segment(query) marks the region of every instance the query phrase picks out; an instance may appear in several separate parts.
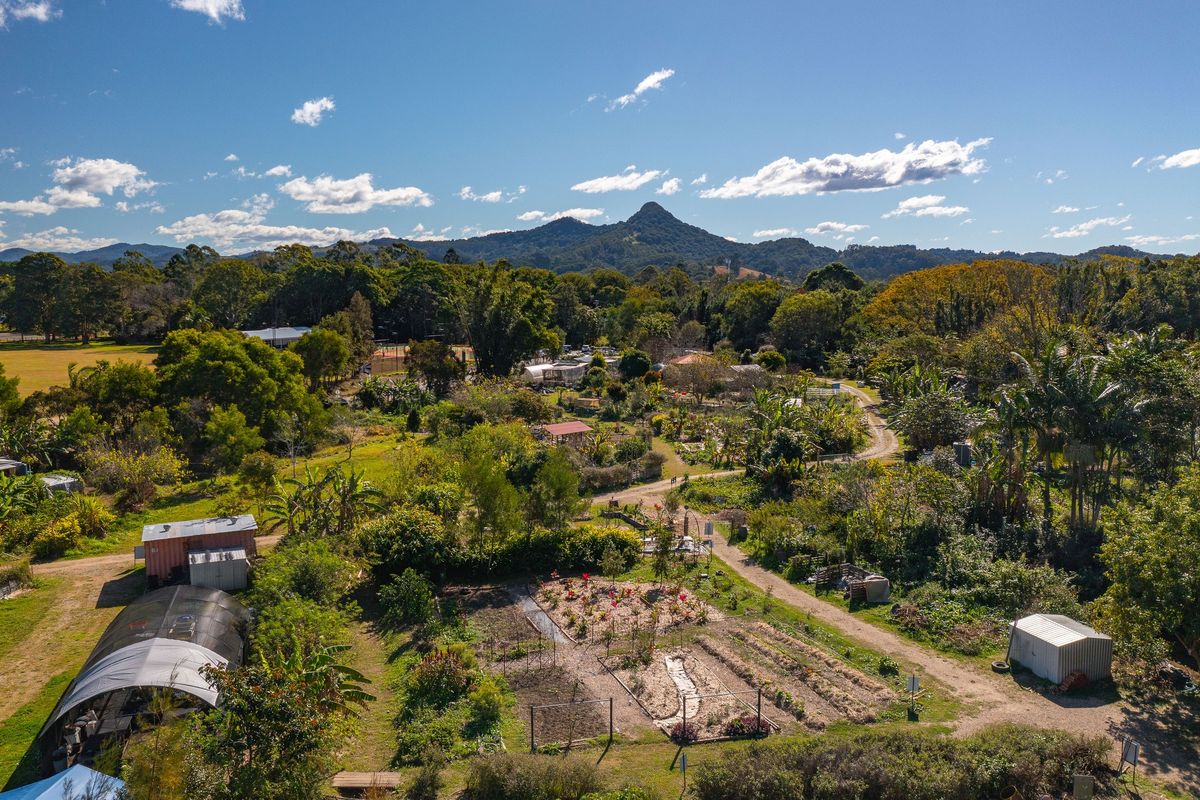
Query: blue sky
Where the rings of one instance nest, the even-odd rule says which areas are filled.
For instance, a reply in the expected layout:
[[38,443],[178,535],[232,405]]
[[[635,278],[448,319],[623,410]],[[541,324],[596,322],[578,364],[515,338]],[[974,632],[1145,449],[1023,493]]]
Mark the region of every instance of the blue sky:
[[0,0],[0,246],[73,250],[121,241],[178,244],[194,241],[234,253],[298,239],[320,245],[344,236],[458,237],[484,231],[529,228],[564,212],[596,223],[621,220],[655,199],[686,221],[743,242],[795,234],[837,248],[847,242],[1075,252],[1125,242],[1157,252],[1200,251],[1200,91],[1200,5],[1190,2],[923,3],[595,2],[381,2],[310,0]]

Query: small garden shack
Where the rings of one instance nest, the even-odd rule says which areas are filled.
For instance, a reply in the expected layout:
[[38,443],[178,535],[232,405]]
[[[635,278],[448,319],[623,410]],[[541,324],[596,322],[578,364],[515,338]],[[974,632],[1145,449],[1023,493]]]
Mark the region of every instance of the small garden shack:
[[1020,619],[1010,625],[1009,660],[1029,669],[1037,675],[1056,684],[1061,683],[1074,671],[1082,672],[1090,682],[1110,677],[1113,647],[1111,638],[1094,630],[1090,627],[1063,615],[1045,614],[1033,614]]

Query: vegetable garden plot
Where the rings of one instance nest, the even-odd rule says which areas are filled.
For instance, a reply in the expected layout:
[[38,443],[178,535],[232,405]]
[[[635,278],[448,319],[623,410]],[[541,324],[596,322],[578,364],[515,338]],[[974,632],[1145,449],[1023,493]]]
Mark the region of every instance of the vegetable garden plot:
[[722,679],[704,651],[688,648],[669,652],[657,651],[648,665],[636,662],[613,665],[613,673],[639,702],[658,727],[670,736],[677,735],[683,722],[685,696],[687,711],[688,736],[691,741],[721,738],[727,735],[726,730],[729,723],[754,710],[753,690],[740,681],[731,682]]
[[607,698],[597,698],[586,684],[562,664],[509,671],[506,681],[516,694],[518,702],[517,714],[524,715],[528,726],[529,706],[552,706],[547,708],[536,708],[533,719],[535,741],[539,748],[549,744],[567,745],[602,736],[607,737],[609,722]]
[[874,722],[880,711],[897,698],[895,692],[882,683],[843,663],[826,652],[760,621],[746,630],[730,630],[727,637],[703,636],[696,641],[698,645],[748,684],[763,690],[765,701],[800,720],[811,729],[820,729],[837,720],[846,719],[859,723]]
[[622,637],[635,630],[665,630],[674,626],[722,621],[724,616],[705,601],[684,590],[677,593],[663,590],[650,584],[612,582],[591,577],[586,573],[580,578],[554,579],[539,586],[535,595],[539,604],[558,625],[577,641],[604,636]]

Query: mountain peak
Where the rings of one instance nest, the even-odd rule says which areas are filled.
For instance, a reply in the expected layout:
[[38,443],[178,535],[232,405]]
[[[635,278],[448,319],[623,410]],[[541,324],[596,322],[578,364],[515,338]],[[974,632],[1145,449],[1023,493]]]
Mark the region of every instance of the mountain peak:
[[645,222],[678,222],[678,219],[657,202],[649,201],[644,204],[639,210],[626,221],[630,223]]

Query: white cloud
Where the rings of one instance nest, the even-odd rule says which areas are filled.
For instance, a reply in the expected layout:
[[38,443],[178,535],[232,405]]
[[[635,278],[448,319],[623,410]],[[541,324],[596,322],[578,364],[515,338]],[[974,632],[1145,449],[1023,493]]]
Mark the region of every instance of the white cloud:
[[428,207],[434,204],[431,196],[417,187],[399,187],[391,189],[378,189],[373,186],[373,176],[369,173],[362,173],[352,178],[340,180],[327,175],[321,175],[311,180],[304,176],[298,177],[280,185],[279,190],[293,199],[306,203],[306,210],[312,213],[332,213],[351,214],[367,212],[376,206],[417,206]]
[[244,165],[240,165],[230,173],[240,178],[255,178],[260,177],[258,173],[247,169]]
[[1043,180],[1044,184],[1051,185],[1058,181],[1069,179],[1069,175],[1065,170],[1059,169],[1052,173],[1046,173],[1039,171],[1035,176],[1035,178]]
[[1180,243],[1200,240],[1200,233],[1169,237],[1170,236],[1151,235],[1137,235],[1124,237],[1125,241],[1136,247],[1155,246],[1163,246]]
[[689,183],[692,185],[702,185],[707,183],[708,179],[707,173],[702,173],[701,175],[694,179]]
[[10,160],[14,157],[17,152],[17,149],[13,147],[7,147],[3,148],[0,148],[0,163]]
[[661,69],[648,75],[639,82],[632,92],[618,97],[609,104],[607,110],[612,110],[630,105],[647,92],[651,90],[661,89],[664,82],[675,74],[674,69]]
[[55,213],[57,207],[41,198],[37,197],[29,200],[7,201],[0,201],[0,212],[9,212],[25,216],[37,214],[46,215]]
[[635,190],[664,174],[662,170],[649,170],[638,172],[635,165],[628,165],[621,174],[612,176],[603,176],[578,183],[572,186],[572,190],[587,193],[603,193],[613,191],[626,191]]
[[1160,169],[1181,168],[1185,168],[1200,165],[1200,148],[1185,150],[1168,157],[1163,158],[1159,167]]
[[785,226],[780,228],[764,229],[753,231],[752,238],[770,238],[793,237],[798,236],[798,232],[791,228]]
[[461,234],[465,237],[483,237],[495,234],[511,232],[511,229],[504,228],[502,229],[486,229],[475,226],[465,226],[461,228]]
[[132,197],[143,191],[147,191],[157,186],[156,182],[147,179],[144,172],[133,164],[109,158],[97,159],[62,159],[56,162],[59,166],[53,174],[53,181],[68,190],[80,190],[95,194],[103,193],[111,196],[119,188],[126,197]]
[[116,243],[117,239],[107,238],[82,238],[78,230],[60,226],[39,232],[27,234],[20,238],[5,243],[6,248],[21,248],[36,251],[72,252],[100,248]]
[[834,154],[801,162],[786,156],[766,165],[752,176],[731,178],[722,185],[701,192],[701,198],[723,198],[788,196],[830,192],[878,190],[915,183],[925,183],[958,174],[969,175],[978,174],[986,169],[986,161],[975,156],[975,151],[988,145],[990,138],[980,138],[964,145],[955,140],[939,141],[927,140],[919,144],[910,143],[897,153],[887,148],[862,155]]
[[564,218],[573,218],[580,221],[586,221],[603,215],[604,210],[597,208],[573,208],[553,213],[549,213],[538,210],[527,211],[517,216],[518,221],[529,222],[537,221],[548,222]]
[[9,19],[16,21],[25,20],[31,20],[44,23],[62,16],[61,10],[56,9],[50,0],[0,0],[0,28],[6,27]]
[[235,162],[239,160],[238,156],[234,153],[230,153],[224,157],[224,161],[229,162]]
[[319,125],[326,113],[335,110],[335,103],[332,97],[325,96],[303,102],[301,107],[294,109],[291,116],[291,121],[297,124],[303,124],[312,127]]
[[805,229],[805,233],[812,235],[838,234],[842,235],[857,232],[866,229],[868,226],[864,224],[850,224],[834,221],[826,221]]
[[67,189],[60,186],[56,186],[49,189],[46,193],[46,198],[49,203],[57,208],[92,208],[99,207],[102,203],[101,198],[84,189]]
[[1095,218],[1067,228],[1062,228],[1055,226],[1048,229],[1045,237],[1060,239],[1065,238],[1077,238],[1089,235],[1097,228],[1104,226],[1116,227],[1124,225],[1131,219],[1131,214],[1120,218],[1114,217]]
[[867,243],[870,244],[876,242],[880,240],[880,236],[874,235],[868,239]]
[[961,206],[945,206],[941,205],[946,198],[940,195],[926,195],[911,197],[900,202],[896,208],[882,215],[885,219],[908,215],[918,216],[947,217],[959,216],[969,211],[969,207]]
[[1050,213],[1056,214],[1071,213],[1075,213],[1081,210],[1077,207],[1074,207],[1066,205],[1059,205]]
[[293,225],[271,225],[266,222],[266,215],[273,207],[273,201],[265,194],[260,194],[245,203],[242,208],[224,210],[209,214],[196,214],[155,229],[155,234],[172,237],[181,243],[203,240],[210,241],[219,248],[238,246],[257,249],[270,249],[280,245],[299,242],[311,245],[326,246],[341,240],[365,240],[394,237],[391,231],[385,227],[360,232],[338,227],[313,228]]
[[902,140],[907,138],[906,134],[902,132],[895,132],[893,135],[894,139],[898,140]]
[[51,163],[56,167],[51,178],[56,185],[30,200],[0,201],[0,210],[25,215],[54,213],[58,208],[93,208],[102,205],[100,194],[112,195],[119,189],[126,198],[134,197],[141,192],[153,189],[157,184],[145,177],[145,173],[133,164],[110,159],[62,158]]
[[431,241],[442,241],[447,240],[445,236],[437,233],[430,229],[427,229],[422,223],[418,223],[408,235],[404,237],[410,241],[424,242]]
[[681,189],[682,181],[678,178],[672,178],[667,180],[657,189],[655,193],[661,195],[670,196],[678,193]]
[[268,177],[291,177],[292,174],[291,165],[281,164],[272,167],[265,171],[263,174]]
[[1136,168],[1145,160],[1144,156],[1139,156],[1131,163],[1131,168]]
[[153,201],[141,203],[131,204],[125,201],[120,201],[114,204],[114,208],[121,213],[127,213],[142,210],[147,210],[153,213],[165,213],[165,208],[162,204]]
[[517,192],[511,192],[506,194],[503,190],[495,190],[481,194],[475,192],[471,186],[464,186],[457,194],[461,199],[479,202],[490,203],[498,203],[506,200],[510,202],[526,192],[527,188],[524,186],[519,186]]
[[206,16],[214,23],[221,24],[226,18],[243,22],[245,18],[241,0],[170,0],[171,6],[180,9],[200,13]]

